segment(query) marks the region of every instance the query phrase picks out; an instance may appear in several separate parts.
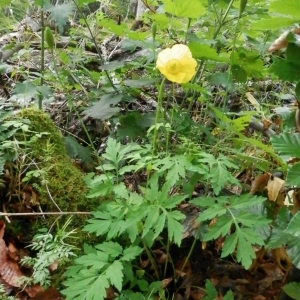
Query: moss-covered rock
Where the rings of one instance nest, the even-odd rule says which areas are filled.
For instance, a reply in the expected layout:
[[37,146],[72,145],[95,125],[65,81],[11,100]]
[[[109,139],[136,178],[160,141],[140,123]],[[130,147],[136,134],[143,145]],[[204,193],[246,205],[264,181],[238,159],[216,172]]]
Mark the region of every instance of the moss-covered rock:
[[26,152],[35,163],[30,166],[29,170],[37,169],[42,171],[39,179],[34,181],[34,187],[39,195],[39,202],[45,212],[58,211],[57,205],[63,211],[76,211],[89,209],[85,201],[85,197],[87,190],[84,180],[84,175],[72,162],[68,155],[60,132],[47,114],[35,108],[27,108],[22,110],[12,117],[14,119],[26,119],[30,121],[29,127],[30,131],[26,133],[25,138],[21,135],[16,138],[28,140]]

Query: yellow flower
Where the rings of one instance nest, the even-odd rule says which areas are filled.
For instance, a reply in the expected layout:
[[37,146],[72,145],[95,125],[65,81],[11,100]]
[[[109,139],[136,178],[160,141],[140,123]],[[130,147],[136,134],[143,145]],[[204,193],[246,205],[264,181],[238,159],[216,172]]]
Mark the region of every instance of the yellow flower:
[[194,75],[195,75],[197,63],[195,59],[192,56],[191,52],[187,46],[182,44],[176,44],[171,48],[167,48],[159,53],[157,59],[156,66],[163,75],[169,80],[173,82],[180,83],[185,83],[191,80]]

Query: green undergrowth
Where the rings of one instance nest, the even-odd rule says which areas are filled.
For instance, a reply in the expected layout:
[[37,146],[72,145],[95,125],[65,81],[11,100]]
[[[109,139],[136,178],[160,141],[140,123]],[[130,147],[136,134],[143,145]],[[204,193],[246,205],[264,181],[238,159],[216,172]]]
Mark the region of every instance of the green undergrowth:
[[[134,31],[118,17],[96,9],[91,15],[79,14],[78,27],[70,29],[71,38],[80,36],[83,47],[60,49],[55,46],[64,27],[75,10],[85,13],[90,0],[82,0],[56,5],[38,7],[57,22],[58,33],[47,28],[42,39],[42,63],[45,52],[50,51],[54,62],[53,67],[41,69],[41,81],[29,80],[17,84],[13,91],[16,96],[29,89],[34,96],[39,95],[38,107],[56,89],[68,95],[68,104],[76,114],[101,122],[109,136],[105,140],[98,132],[92,137],[81,119],[80,124],[92,150],[87,151],[73,139],[67,140],[74,155],[88,160],[92,151],[98,159],[96,167],[85,174],[73,165],[64,144],[59,130],[45,113],[35,108],[27,108],[6,119],[0,129],[1,145],[0,162],[1,170],[8,168],[14,172],[13,193],[19,187],[30,186],[38,194],[37,203],[29,203],[37,211],[39,203],[43,211],[94,211],[85,224],[85,217],[78,218],[71,225],[69,233],[76,227],[81,241],[85,242],[63,276],[63,292],[67,300],[102,300],[107,298],[108,289],[112,289],[117,300],[166,299],[183,298],[180,282],[186,279],[182,274],[196,248],[196,244],[222,245],[218,252],[221,258],[233,260],[249,270],[257,257],[254,249],[263,248],[269,250],[284,247],[292,263],[300,269],[298,229],[300,225],[300,212],[284,206],[277,210],[276,205],[264,195],[254,195],[243,189],[241,181],[245,180],[248,185],[256,175],[280,171],[287,177],[282,186],[299,188],[300,156],[299,152],[300,138],[296,130],[300,104],[292,108],[275,107],[274,111],[262,101],[267,91],[257,91],[256,83],[279,79],[290,83],[288,91],[293,95],[300,96],[300,49],[298,39],[292,31],[286,38],[287,52],[278,54],[267,54],[268,44],[280,35],[282,27],[297,24],[300,12],[299,5],[293,0],[288,7],[284,0],[256,1],[238,0],[175,0],[147,1],[148,8],[141,17],[142,29]],[[46,273],[47,264],[39,264],[39,258],[48,256],[47,248],[56,253],[69,253],[72,243],[67,247],[59,235],[59,227],[65,218],[56,223],[57,232],[50,236],[46,233],[32,241],[33,247],[40,237],[47,246],[36,249],[38,256],[31,261],[35,271]],[[127,55],[135,51],[144,50],[142,57],[131,60],[110,61],[98,47],[108,37],[117,37],[117,45],[111,48]],[[177,257],[173,257],[170,248],[181,249],[184,237],[184,223],[190,216],[191,211],[195,213],[188,252],[182,266],[177,268]],[[218,292],[209,280],[204,286],[201,281],[195,290],[206,288],[202,299],[210,300],[218,298]],[[75,108],[70,91],[84,94],[85,105],[79,109]],[[94,53],[89,58],[87,48],[93,44],[99,63],[89,71],[88,62],[96,63]],[[240,295],[234,290],[223,290],[222,299],[231,300]],[[276,93],[272,90],[270,101],[290,96]],[[167,259],[162,263],[156,255],[158,249]],[[109,10],[121,1],[107,1]],[[260,129],[252,130],[253,120],[260,125]],[[33,275],[34,283],[46,281]],[[274,129],[268,137],[266,130],[268,125]],[[47,219],[50,229],[55,217]],[[170,285],[164,285],[167,278],[173,279]],[[69,236],[68,229],[64,228],[63,236]],[[279,122],[268,122],[278,116]],[[269,175],[271,183],[275,182],[274,176]],[[106,146],[95,149],[100,142]],[[126,14],[123,6],[120,15]],[[233,111],[232,106],[238,107],[238,111]],[[52,277],[56,285],[58,277]],[[19,193],[19,202],[24,201]]]

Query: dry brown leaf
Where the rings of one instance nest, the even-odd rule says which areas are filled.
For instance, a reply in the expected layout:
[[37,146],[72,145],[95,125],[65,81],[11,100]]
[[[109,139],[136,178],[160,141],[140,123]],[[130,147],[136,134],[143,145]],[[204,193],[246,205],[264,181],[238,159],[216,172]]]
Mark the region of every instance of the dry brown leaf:
[[49,271],[53,272],[53,271],[57,270],[59,264],[58,260],[55,260],[52,264],[48,266]]
[[286,31],[279,36],[271,45],[267,51],[268,52],[272,53],[273,52],[281,49],[286,47],[288,45],[288,41],[286,39],[287,35],[291,32],[295,34],[295,39],[298,41],[300,41],[300,28],[295,28],[291,31]]
[[[272,201],[276,201],[278,197],[279,193],[281,193],[284,185],[285,181],[277,177],[272,176],[271,175],[267,185],[268,195],[269,200]],[[282,203],[284,201],[284,197],[283,199]]]
[[292,214],[295,215],[300,209],[300,189],[295,189],[297,190],[294,190],[292,197],[293,201],[293,205]]
[[264,296],[260,295],[256,296],[252,299],[255,300],[266,300],[266,298]]
[[270,178],[270,173],[265,173],[265,174],[257,176],[252,183],[251,186],[250,194],[253,195],[257,193],[262,193],[263,191],[266,187]]
[[30,300],[63,300],[63,298],[59,291],[54,288],[49,288],[44,291],[39,292]]
[[165,264],[167,260],[168,257],[166,253],[159,249],[155,249],[157,250],[153,250],[153,252],[156,256],[156,259],[159,265]]
[[30,296],[28,297],[34,297],[37,293],[42,292],[45,290],[39,285],[30,285],[32,286],[27,286],[25,289],[26,293]]
[[111,300],[115,299],[116,296],[114,288],[110,287],[106,289],[106,298],[107,300]]
[[5,231],[5,222],[2,220],[0,220],[0,239],[2,239],[4,235]]
[[162,284],[161,286],[164,290],[170,283],[171,281],[172,283],[172,278],[167,278],[163,280],[162,279]]
[[0,274],[5,282],[14,287],[18,287],[20,286],[19,279],[23,276],[24,276],[22,272],[20,270],[18,264],[14,261],[12,261],[8,254],[8,250],[3,239],[1,239],[0,242]]
[[284,261],[290,266],[292,262],[291,261],[286,252],[286,249],[284,247],[280,247],[272,250],[272,253],[276,260],[277,265],[284,271],[286,271],[286,269],[282,266],[281,262]]
[[19,261],[20,257],[19,256],[19,252],[18,250],[13,243],[9,243],[8,246],[8,254],[10,258],[16,261]]
[[260,269],[261,269],[265,272],[267,276],[272,278],[273,280],[274,281],[281,280],[283,279],[285,275],[281,268],[276,264],[274,263],[265,263],[260,265]]
[[199,289],[192,291],[190,297],[194,300],[200,300],[204,298],[206,294],[205,293],[205,292]]

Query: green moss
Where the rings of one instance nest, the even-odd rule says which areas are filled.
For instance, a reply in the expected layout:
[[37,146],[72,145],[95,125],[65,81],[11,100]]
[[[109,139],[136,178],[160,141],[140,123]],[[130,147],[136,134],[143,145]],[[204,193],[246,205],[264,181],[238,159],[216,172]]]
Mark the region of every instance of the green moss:
[[[31,132],[27,132],[25,138],[28,142],[26,151],[30,155],[31,160],[35,162],[30,169],[32,170],[37,168],[43,171],[41,177],[34,182],[34,187],[39,195],[39,202],[42,206],[43,211],[51,212],[58,211],[57,205],[63,211],[69,211],[88,210],[93,208],[87,206],[85,199],[87,189],[84,180],[84,176],[82,172],[74,166],[68,155],[63,142],[62,135],[48,115],[40,110],[33,108],[27,108],[22,110],[12,118],[17,119],[28,119],[30,122],[29,128]],[[21,134],[18,139],[22,138]]]

